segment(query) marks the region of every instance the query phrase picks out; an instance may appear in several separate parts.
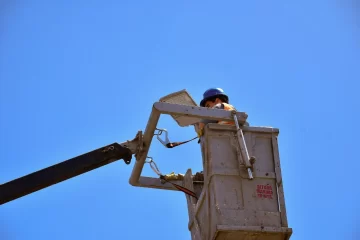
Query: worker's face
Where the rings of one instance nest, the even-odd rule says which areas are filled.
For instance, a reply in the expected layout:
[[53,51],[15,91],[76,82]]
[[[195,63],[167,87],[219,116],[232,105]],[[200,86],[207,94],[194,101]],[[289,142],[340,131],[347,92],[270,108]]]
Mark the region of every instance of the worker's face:
[[219,98],[216,98],[216,100],[214,102],[208,101],[205,103],[205,107],[210,108],[211,108],[217,104],[222,102],[221,101]]

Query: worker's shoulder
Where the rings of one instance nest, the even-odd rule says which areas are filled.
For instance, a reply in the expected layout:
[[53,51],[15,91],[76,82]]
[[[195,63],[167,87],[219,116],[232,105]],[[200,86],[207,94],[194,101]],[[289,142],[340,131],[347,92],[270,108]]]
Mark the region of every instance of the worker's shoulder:
[[231,110],[235,110],[236,112],[236,108],[232,105],[228,103],[219,103],[222,105],[221,109]]

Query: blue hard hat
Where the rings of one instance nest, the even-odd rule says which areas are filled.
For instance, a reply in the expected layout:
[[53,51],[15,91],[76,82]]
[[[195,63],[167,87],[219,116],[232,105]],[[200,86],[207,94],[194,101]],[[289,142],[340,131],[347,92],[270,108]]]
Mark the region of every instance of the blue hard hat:
[[216,97],[221,96],[225,97],[227,102],[228,102],[229,99],[225,92],[220,88],[211,88],[207,90],[206,90],[203,95],[203,98],[200,103],[200,106],[204,107],[207,100],[213,97]]

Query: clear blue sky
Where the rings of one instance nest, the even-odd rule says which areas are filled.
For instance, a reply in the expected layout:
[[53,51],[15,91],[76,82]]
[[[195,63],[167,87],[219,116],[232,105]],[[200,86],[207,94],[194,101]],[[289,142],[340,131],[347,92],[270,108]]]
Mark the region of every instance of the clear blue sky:
[[[5,182],[114,142],[121,142],[133,138],[138,130],[144,130],[151,110],[152,103],[169,93],[186,88],[196,101],[200,101],[203,92],[210,87],[222,87],[230,96],[231,102],[241,111],[247,111],[251,125],[276,127],[280,129],[279,142],[289,224],[294,230],[291,240],[340,239],[360,239],[359,226],[358,173],[359,125],[360,35],[358,10],[351,6],[356,1],[201,1],[100,1],[0,1],[0,182]],[[129,166],[120,161],[1,206],[0,211],[0,240],[95,239],[166,239],[179,240],[190,239],[186,201],[183,193],[132,187],[127,183],[134,163]],[[171,150],[154,140],[149,155],[153,156],[162,172],[185,172],[189,167],[196,171],[201,170],[201,158],[199,146],[196,141]],[[193,138],[193,128],[180,128],[169,116],[163,116],[158,126],[169,129],[171,140],[178,141]],[[145,166],[144,174],[155,177],[149,166]]]

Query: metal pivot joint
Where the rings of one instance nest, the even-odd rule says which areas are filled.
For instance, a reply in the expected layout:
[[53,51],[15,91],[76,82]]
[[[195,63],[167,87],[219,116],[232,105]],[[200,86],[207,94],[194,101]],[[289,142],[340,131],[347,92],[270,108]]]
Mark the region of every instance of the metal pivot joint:
[[233,116],[237,131],[237,133],[236,133],[240,148],[243,159],[244,159],[248,174],[250,180],[254,179],[253,178],[253,174],[252,172],[253,164],[254,164],[256,159],[255,158],[254,156],[250,157],[247,149],[246,143],[243,132],[239,125],[238,120],[236,113],[236,111],[232,111],[232,116]]

